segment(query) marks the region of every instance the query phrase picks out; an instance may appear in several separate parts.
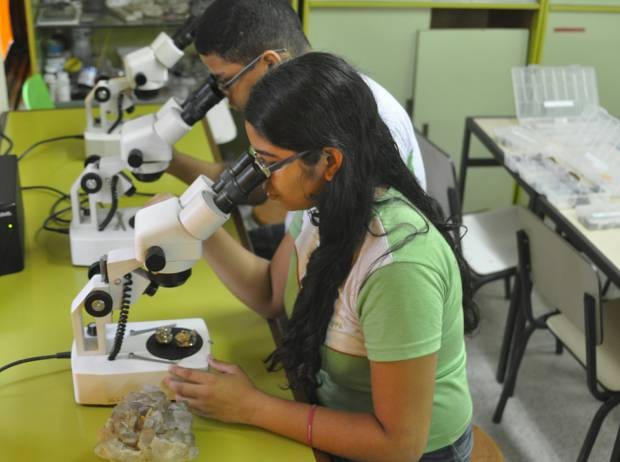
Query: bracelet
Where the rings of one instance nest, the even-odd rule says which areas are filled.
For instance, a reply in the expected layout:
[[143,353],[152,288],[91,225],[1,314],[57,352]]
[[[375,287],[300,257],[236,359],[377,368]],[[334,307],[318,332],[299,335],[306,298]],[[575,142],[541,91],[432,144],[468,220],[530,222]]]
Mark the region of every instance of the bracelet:
[[307,426],[307,445],[310,447],[314,446],[313,445],[312,441],[313,431],[313,424],[314,416],[317,406],[318,405],[314,404],[310,407],[309,413],[308,411]]

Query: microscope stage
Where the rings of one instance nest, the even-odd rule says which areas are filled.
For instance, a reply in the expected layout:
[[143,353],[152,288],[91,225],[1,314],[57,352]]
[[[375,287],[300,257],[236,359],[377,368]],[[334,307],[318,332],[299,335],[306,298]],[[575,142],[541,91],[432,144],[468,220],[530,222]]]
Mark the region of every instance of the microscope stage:
[[[168,368],[173,364],[193,369],[206,370],[208,366],[208,358],[210,351],[210,340],[205,321],[196,317],[191,319],[165,320],[128,323],[126,327],[125,336],[121,350],[115,360],[110,361],[107,354],[78,354],[75,343],[73,344],[71,360],[75,401],[80,404],[111,405],[120,402],[129,392],[141,390],[144,385],[149,384],[161,387],[161,381],[167,374]],[[180,329],[194,330],[202,341],[202,345],[196,344],[197,352],[175,362],[152,355],[147,348],[147,343],[154,333],[157,327],[172,325]],[[107,351],[111,351],[116,331],[116,324],[107,324],[106,329],[106,337]],[[131,330],[140,331],[149,330],[140,334],[130,335]],[[162,390],[168,393],[173,397],[167,390]]]

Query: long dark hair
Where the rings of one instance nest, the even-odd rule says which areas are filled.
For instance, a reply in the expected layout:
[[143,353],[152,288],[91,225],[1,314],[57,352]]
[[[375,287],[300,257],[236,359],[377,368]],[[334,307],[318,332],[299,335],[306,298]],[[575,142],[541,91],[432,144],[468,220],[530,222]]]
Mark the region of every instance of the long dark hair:
[[[266,361],[271,370],[283,365],[288,372],[291,388],[302,387],[311,398],[318,386],[317,375],[321,365],[320,347],[324,342],[339,290],[351,270],[355,255],[366,237],[376,204],[374,196],[377,187],[394,187],[439,230],[454,251],[461,270],[465,332],[476,328],[478,318],[472,301],[468,274],[461,255],[453,240],[454,225],[444,221],[437,203],[426,194],[403,162],[389,130],[379,115],[373,94],[357,72],[342,59],[326,53],[312,52],[282,64],[270,72],[254,86],[245,111],[246,119],[258,133],[277,146],[298,152],[312,150],[315,154],[304,157],[305,170],[312,171],[312,166],[319,161],[321,150],[326,147],[336,147],[343,152],[343,164],[317,198],[314,219],[319,231],[319,244],[310,257],[282,344]],[[396,246],[405,245],[418,234],[428,232],[428,228],[413,232]]]

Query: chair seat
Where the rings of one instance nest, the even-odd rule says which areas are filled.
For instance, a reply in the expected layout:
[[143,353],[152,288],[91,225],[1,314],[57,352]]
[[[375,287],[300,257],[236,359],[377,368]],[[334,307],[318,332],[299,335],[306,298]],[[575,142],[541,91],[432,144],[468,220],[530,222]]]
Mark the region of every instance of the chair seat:
[[[596,352],[597,368],[597,381],[610,391],[620,391],[620,334],[620,299],[604,302],[603,307],[603,340],[601,345],[597,346]],[[585,334],[578,328],[564,315],[558,314],[547,319],[547,326],[573,353],[582,364],[586,364]]]
[[517,261],[517,250],[515,234],[521,228],[516,207],[510,207],[501,209],[464,215],[462,220],[467,231],[461,242],[464,258],[475,273],[481,276],[497,273],[516,267]]

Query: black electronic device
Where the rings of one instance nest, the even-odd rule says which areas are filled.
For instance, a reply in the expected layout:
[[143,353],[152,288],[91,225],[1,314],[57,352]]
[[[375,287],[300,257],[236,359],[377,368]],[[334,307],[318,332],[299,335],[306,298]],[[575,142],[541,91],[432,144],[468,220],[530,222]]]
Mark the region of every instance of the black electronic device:
[[12,155],[2,155],[0,159],[0,275],[18,272],[24,268],[25,253],[24,230],[24,220],[23,205],[21,195],[17,157]]

